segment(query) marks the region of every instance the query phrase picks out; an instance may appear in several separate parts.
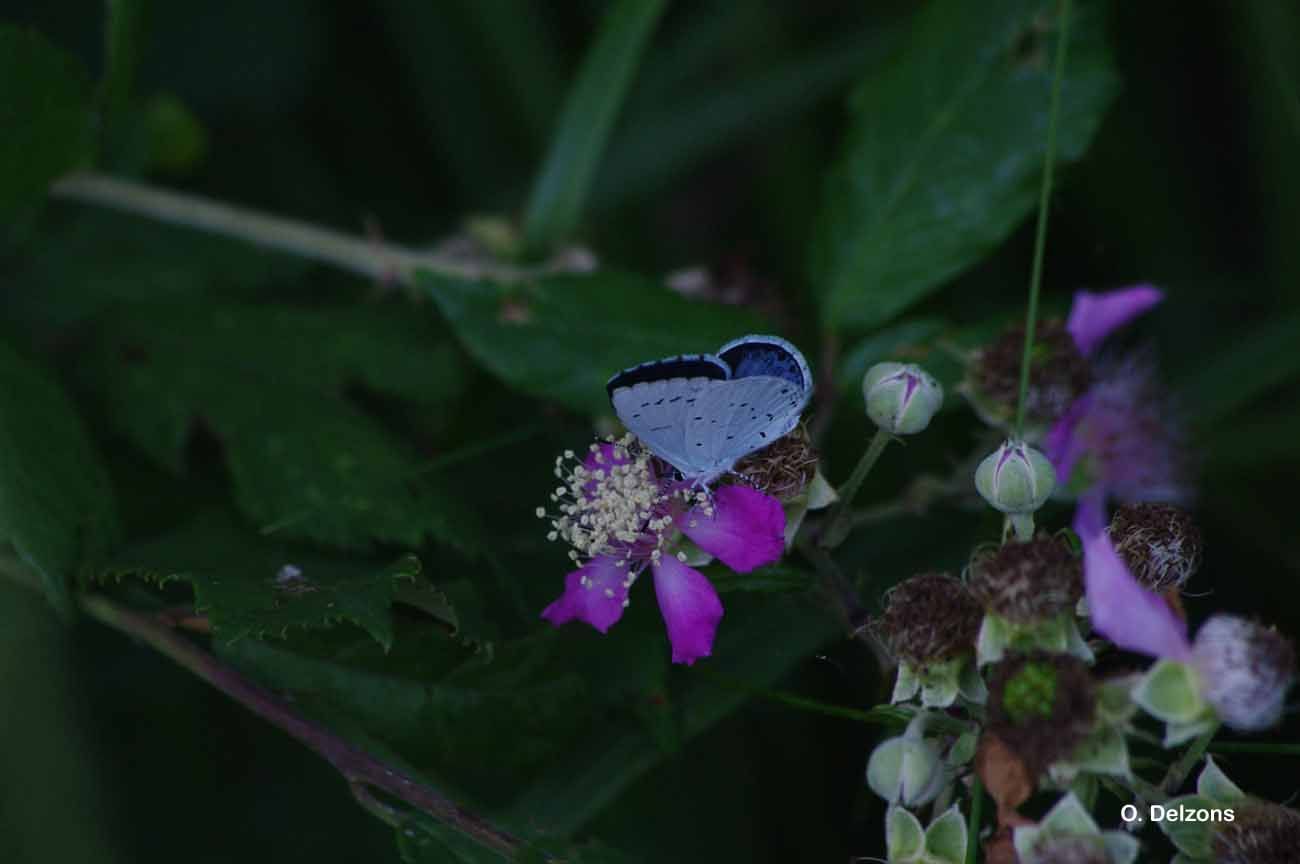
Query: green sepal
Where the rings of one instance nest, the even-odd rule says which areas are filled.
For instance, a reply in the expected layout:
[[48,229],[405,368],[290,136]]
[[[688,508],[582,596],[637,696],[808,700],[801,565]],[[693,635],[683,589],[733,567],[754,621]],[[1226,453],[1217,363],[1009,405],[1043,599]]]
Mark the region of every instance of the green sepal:
[[968,841],[967,825],[958,807],[954,804],[928,826],[925,832],[924,844],[926,856],[929,861],[951,864],[964,864]]
[[905,808],[894,806],[889,809],[886,816],[887,859],[891,864],[920,861],[925,849],[925,832],[919,820]]
[[1198,777],[1197,784],[1197,794],[1218,803],[1229,804],[1244,801],[1247,797],[1243,790],[1230,780],[1214,760],[1212,756],[1207,755],[1205,766]]

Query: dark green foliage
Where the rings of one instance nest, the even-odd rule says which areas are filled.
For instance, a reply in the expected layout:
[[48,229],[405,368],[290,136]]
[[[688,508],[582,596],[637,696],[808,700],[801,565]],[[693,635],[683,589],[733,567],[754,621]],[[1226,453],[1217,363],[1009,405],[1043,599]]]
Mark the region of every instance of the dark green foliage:
[[69,592],[73,578],[85,574],[96,565],[116,538],[117,526],[114,501],[107,475],[74,407],[58,385],[0,341],[0,561],[7,545],[18,559],[11,565],[34,572],[46,596],[61,612],[69,612],[72,604]]
[[[0,568],[69,613],[88,590],[145,615],[273,693],[298,713],[520,838],[519,862],[846,860],[880,855],[882,808],[863,791],[862,770],[875,736],[901,733],[907,712],[878,707],[892,683],[862,640],[845,639],[908,573],[965,567],[972,545],[997,539],[1000,522],[971,493],[967,462],[985,441],[958,391],[965,357],[1022,316],[1056,42],[1057,0],[780,4],[462,0],[361,4],[16,1],[0,26]],[[1044,315],[1065,316],[1072,291],[1154,281],[1168,299],[1107,349],[1147,346],[1173,383],[1193,460],[1205,468],[1196,509],[1207,536],[1207,574],[1191,589],[1294,630],[1297,357],[1294,220],[1299,71],[1287,47],[1300,19],[1285,3],[1193,10],[1075,0],[1043,290]],[[809,418],[825,477],[842,482],[873,432],[861,408],[861,375],[879,360],[919,361],[946,386],[945,409],[925,432],[889,449],[859,495],[862,524],[826,561],[798,546],[779,563],[740,575],[715,562],[704,569],[726,605],[712,657],[675,668],[648,572],[610,632],[538,619],[572,567],[532,511],[550,492],[554,455],[613,430],[604,382],[622,366],[712,348],[747,332],[780,332],[806,352],[819,389]],[[0,816],[0,856],[25,861],[52,830],[92,838],[105,860],[494,862],[508,859],[382,794],[368,816],[327,762],[131,640],[91,624],[64,629],[71,667],[19,646],[0,665],[20,677],[0,761],[48,790]],[[411,285],[388,285],[258,246],[48,193],[60,175],[84,169],[227,202],[421,251],[456,249],[466,224],[493,226],[500,267],[516,273],[577,242],[591,251],[593,270],[474,281],[426,271]],[[1292,792],[1269,764],[1246,786],[1275,798]],[[10,620],[36,626],[42,605],[14,603]],[[1044,510],[1044,530],[1069,524],[1069,503]],[[684,297],[665,274],[706,271]],[[79,769],[47,757],[64,740]],[[43,824],[34,813],[48,800],[66,800]]]
[[647,278],[602,270],[593,274],[544,276],[514,284],[464,280],[427,272],[420,275],[419,285],[429,292],[471,356],[505,383],[528,395],[552,399],[585,413],[609,413],[604,384],[613,372],[646,360],[679,354],[713,351],[735,336],[754,331],[759,325],[756,316],[736,308],[687,300]]
[[0,23],[0,145],[0,219],[9,223],[42,202],[50,182],[87,160],[93,148],[90,85],[83,67],[72,57],[54,46],[38,33]]
[[478,528],[456,505],[455,493],[422,467],[416,451],[366,413],[352,386],[374,394],[411,398],[427,405],[426,416],[435,423],[461,390],[461,372],[455,352],[422,317],[392,305],[325,308],[209,303],[170,303],[128,307],[103,320],[86,373],[118,430],[160,463],[176,471],[183,469],[187,445],[195,433],[211,436],[223,451],[241,510],[263,531],[351,547],[364,546],[372,539],[414,546],[429,534],[461,549],[473,548]]
[[[813,279],[822,301],[821,322],[834,329],[862,329],[886,322],[983,258],[1021,222],[1035,201],[1041,172],[1056,33],[1054,0],[1004,0],[990,5],[943,0],[925,5],[892,64],[867,79],[852,96],[852,124],[842,158],[829,174],[813,262]],[[1059,147],[1062,162],[1080,159],[1118,88],[1106,37],[1102,3],[1078,3],[1072,25],[1068,72],[1063,87]]]
[[394,562],[347,560],[256,536],[226,513],[212,512],[166,536],[134,546],[120,553],[104,572],[100,581],[138,576],[161,587],[174,580],[187,581],[193,588],[195,613],[206,616],[217,639],[230,643],[246,638],[287,637],[292,630],[325,627],[344,620],[356,624],[387,650],[394,641],[390,611],[398,586],[418,580],[421,562],[409,554]]

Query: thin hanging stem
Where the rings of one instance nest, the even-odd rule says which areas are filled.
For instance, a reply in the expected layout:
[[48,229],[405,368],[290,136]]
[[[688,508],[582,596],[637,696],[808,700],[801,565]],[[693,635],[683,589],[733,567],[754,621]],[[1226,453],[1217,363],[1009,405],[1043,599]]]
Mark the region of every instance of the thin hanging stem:
[[1048,132],[1041,188],[1024,339],[1015,422],[1015,439],[1021,439],[1023,435],[1025,409],[1038,308],[1056,150],[1056,143],[1061,91],[1068,47],[1071,0],[1062,0],[1060,9],[1058,47],[1054,71],[1049,112]]

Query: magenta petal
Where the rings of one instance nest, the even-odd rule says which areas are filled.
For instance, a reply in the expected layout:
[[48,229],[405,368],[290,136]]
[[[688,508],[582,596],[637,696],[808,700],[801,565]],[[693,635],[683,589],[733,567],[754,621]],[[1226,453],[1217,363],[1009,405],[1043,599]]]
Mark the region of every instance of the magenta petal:
[[1160,596],[1139,584],[1118,554],[1104,529],[1102,495],[1090,494],[1080,500],[1073,525],[1083,544],[1085,589],[1093,628],[1121,648],[1157,657],[1185,661],[1190,657],[1191,647],[1186,634],[1186,625]]
[[679,520],[678,526],[693,542],[737,572],[746,572],[779,559],[784,551],[785,514],[780,502],[773,497],[744,486],[733,485],[719,488],[713,494],[713,516],[706,515],[703,507],[696,507]]
[[626,567],[617,567],[614,558],[602,556],[593,559],[580,569],[567,574],[564,594],[545,609],[540,616],[557,626],[575,619],[583,621],[603,633],[622,617],[628,592],[626,584],[628,573]]
[[1143,284],[1104,293],[1076,292],[1067,323],[1067,328],[1080,351],[1085,355],[1089,354],[1112,332],[1140,315],[1163,299],[1163,292],[1150,285]]
[[1049,429],[1043,441],[1043,452],[1052,464],[1056,474],[1058,484],[1067,487],[1075,466],[1086,449],[1080,439],[1077,428],[1092,406],[1090,394],[1085,394],[1074,401]]
[[698,658],[710,656],[716,630],[723,613],[721,601],[708,579],[673,556],[665,555],[654,567],[654,583],[659,606],[666,625],[672,650],[672,662],[690,665]]

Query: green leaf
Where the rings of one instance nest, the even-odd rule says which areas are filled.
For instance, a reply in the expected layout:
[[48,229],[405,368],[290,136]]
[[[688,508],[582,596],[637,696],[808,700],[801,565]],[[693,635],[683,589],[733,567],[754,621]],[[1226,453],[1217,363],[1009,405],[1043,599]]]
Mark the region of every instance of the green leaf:
[[[942,0],[924,5],[893,64],[865,80],[853,97],[851,127],[843,155],[829,176],[813,254],[813,279],[823,294],[822,320],[829,329],[868,328],[885,322],[934,291],[987,254],[1017,226],[1034,204],[1044,153],[1055,38],[1056,0],[999,0],[991,5]],[[1099,4],[1080,2],[1073,19],[1058,134],[1062,163],[1081,158],[1118,88]]]
[[709,82],[706,86],[695,80],[679,88],[656,109],[631,117],[609,146],[609,154],[593,193],[592,208],[607,208],[652,190],[699,163],[779,123],[809,112],[883,54],[885,45],[897,41],[874,30],[771,68],[764,66],[759,73],[738,81]]
[[52,380],[0,341],[0,546],[11,545],[21,565],[35,573],[47,598],[63,613],[71,609],[69,583],[99,562],[117,536],[117,516],[108,476],[72,403]]
[[566,240],[578,221],[610,133],[645,48],[665,5],[665,0],[617,0],[609,8],[599,31],[569,94],[549,151],[535,183],[523,222],[524,244],[527,251],[538,253]]
[[513,285],[458,279],[427,272],[417,274],[417,284],[430,293],[468,352],[483,366],[507,384],[536,397],[552,399],[590,414],[610,413],[604,384],[613,373],[636,363],[676,354],[713,351],[730,339],[754,331],[758,323],[753,316],[735,307],[690,301],[653,282],[630,274],[605,271],[583,275],[555,275]]
[[91,157],[93,148],[92,115],[90,108],[90,85],[84,69],[70,56],[48,43],[41,35],[0,24],[0,129],[5,130],[0,137],[0,220],[8,221],[41,203],[51,182]]
[[137,577],[161,586],[173,581],[186,581],[193,587],[195,612],[207,616],[216,638],[228,644],[245,638],[286,637],[295,629],[324,628],[345,620],[358,625],[387,651],[393,643],[393,624],[390,610],[398,584],[415,582],[420,572],[419,560],[409,555],[388,563],[322,555],[319,551],[261,538],[240,525],[231,514],[215,511],[204,514],[175,532],[125,550],[100,575],[101,581]]
[[302,307],[208,303],[155,304],[130,308],[104,321],[86,374],[98,386],[115,427],[162,465],[180,473],[193,429],[205,429],[222,446],[240,508],[267,533],[279,533],[346,547],[361,547],[373,539],[416,547],[428,534],[466,552],[474,547],[477,529],[472,517],[432,472],[423,471],[415,453],[365,412],[351,394],[358,385],[370,392],[417,400],[437,410],[430,420],[446,415],[441,407],[457,396],[461,385],[457,355],[425,318],[399,306]]

